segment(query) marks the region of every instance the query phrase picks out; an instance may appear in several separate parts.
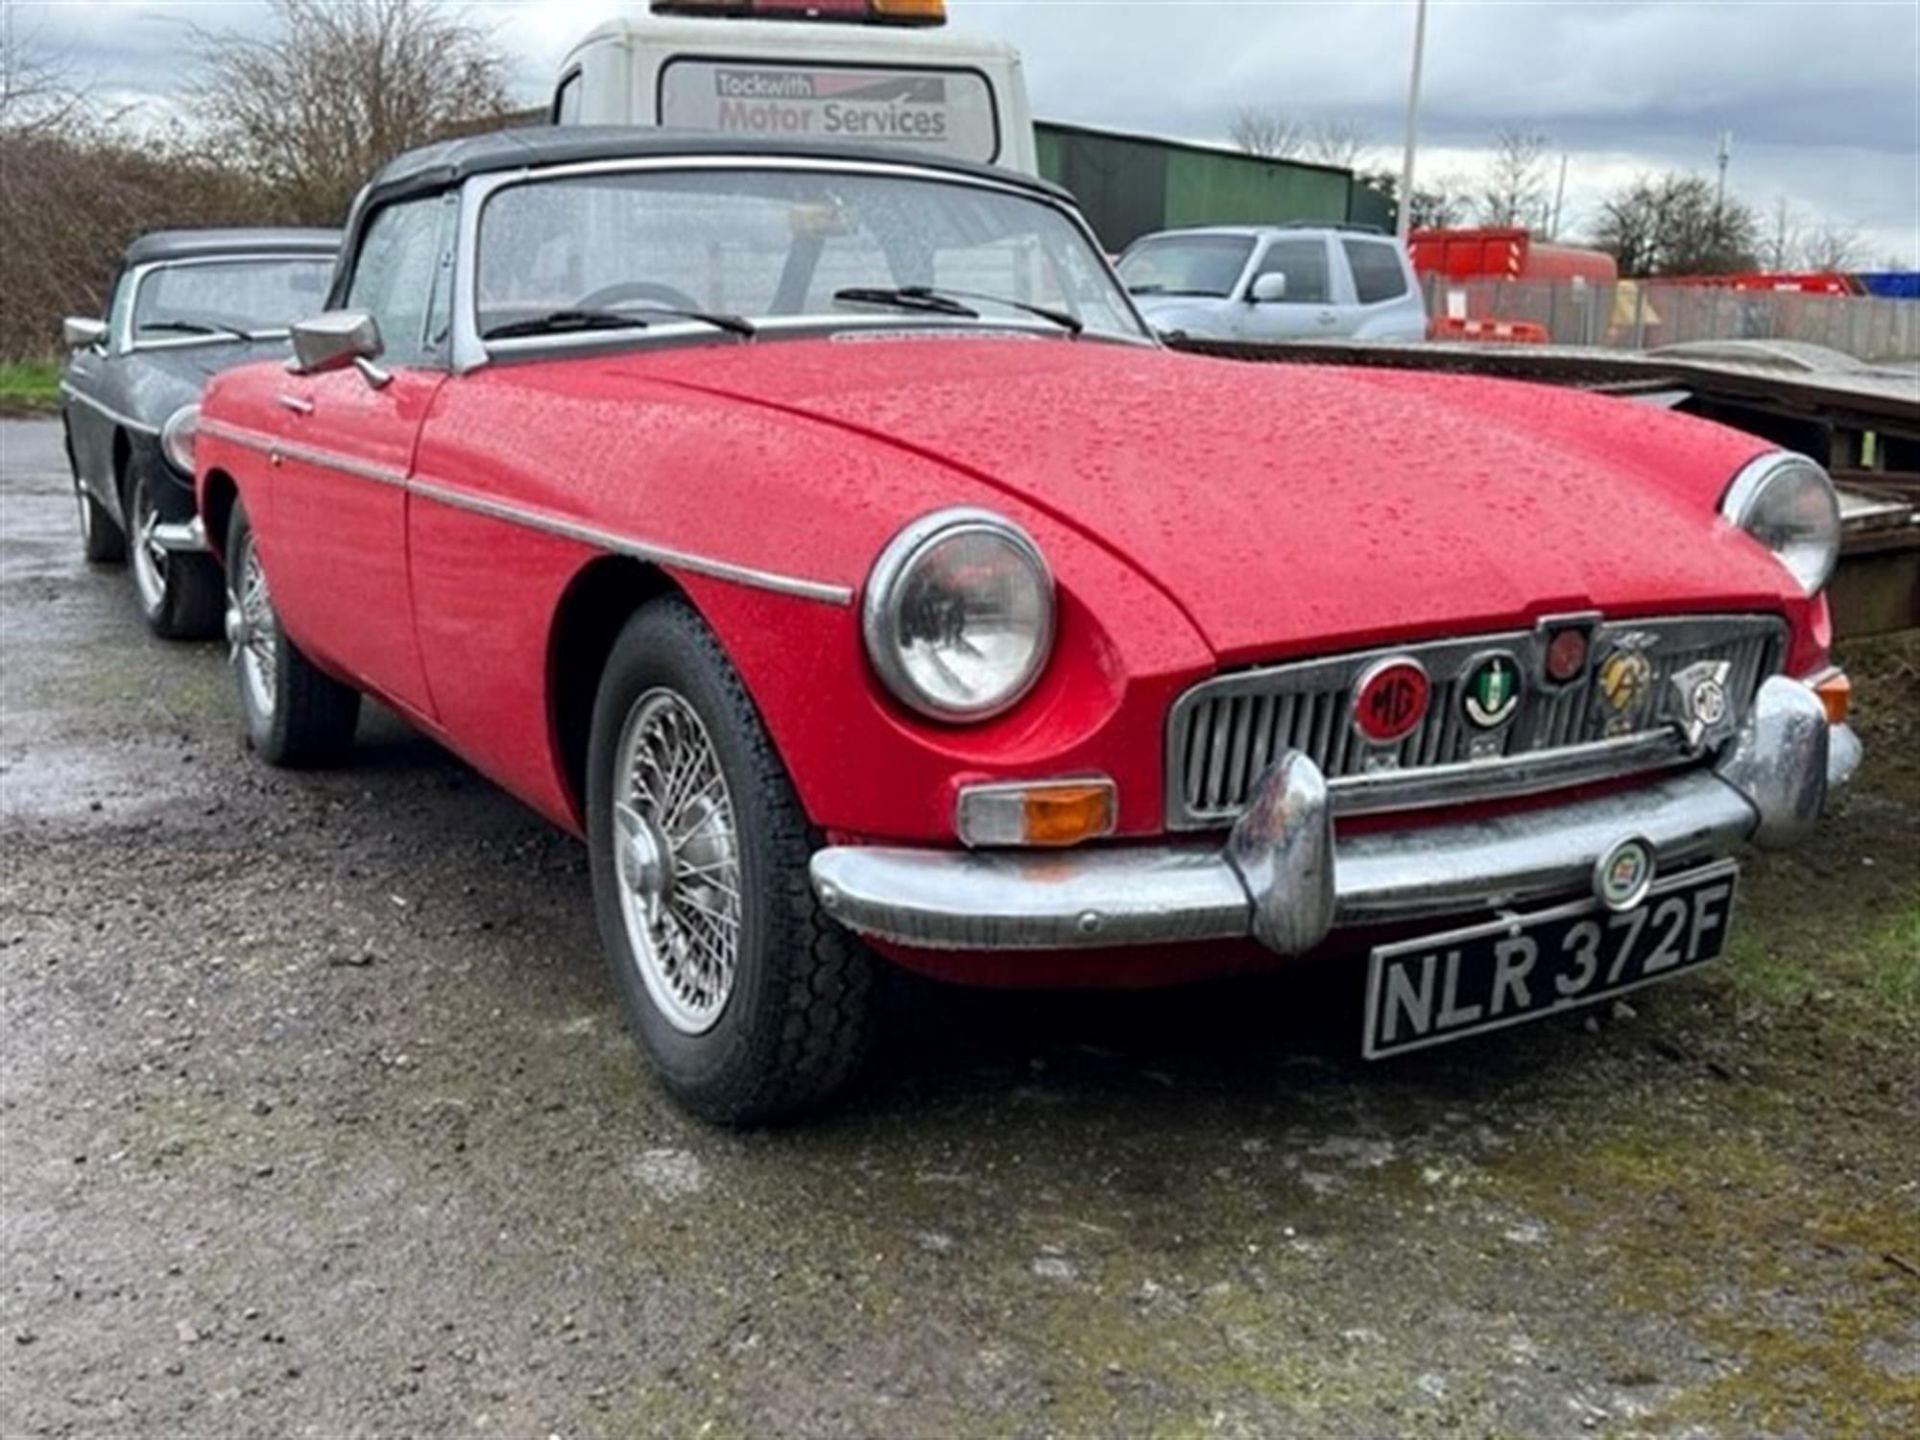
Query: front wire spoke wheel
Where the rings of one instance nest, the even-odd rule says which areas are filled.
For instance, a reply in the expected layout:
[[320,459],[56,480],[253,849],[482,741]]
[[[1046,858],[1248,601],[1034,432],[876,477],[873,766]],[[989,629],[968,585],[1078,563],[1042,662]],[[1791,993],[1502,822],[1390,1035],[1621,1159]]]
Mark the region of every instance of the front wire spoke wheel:
[[271,718],[275,707],[278,626],[259,553],[249,534],[237,567],[238,574],[228,625],[231,657],[247,690],[247,698],[263,718]]
[[682,696],[671,690],[656,687],[640,695],[628,716],[616,750],[612,839],[617,866],[620,907],[632,958],[647,993],[669,1024],[684,1035],[700,1035],[711,1029],[726,1008],[738,970],[742,910],[739,848],[734,803],[705,723]]

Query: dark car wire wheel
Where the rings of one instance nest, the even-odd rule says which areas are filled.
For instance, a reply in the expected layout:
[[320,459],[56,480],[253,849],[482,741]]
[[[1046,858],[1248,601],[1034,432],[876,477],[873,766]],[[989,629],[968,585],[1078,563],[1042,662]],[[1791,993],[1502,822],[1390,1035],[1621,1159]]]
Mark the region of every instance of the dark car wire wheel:
[[744,684],[701,617],[678,597],[652,601],[634,613],[615,642],[599,681],[588,746],[587,827],[596,913],[609,965],[638,1045],[672,1094],[694,1112],[719,1123],[750,1124],[778,1120],[821,1104],[851,1082],[864,1060],[872,1031],[881,965],[818,906],[806,868],[818,841]]
[[219,566],[208,556],[195,553],[172,553],[155,538],[160,519],[146,475],[136,473],[128,494],[128,516],[132,530],[130,552],[132,575],[143,615],[154,632],[169,638],[201,638],[218,633],[222,615],[222,580]]

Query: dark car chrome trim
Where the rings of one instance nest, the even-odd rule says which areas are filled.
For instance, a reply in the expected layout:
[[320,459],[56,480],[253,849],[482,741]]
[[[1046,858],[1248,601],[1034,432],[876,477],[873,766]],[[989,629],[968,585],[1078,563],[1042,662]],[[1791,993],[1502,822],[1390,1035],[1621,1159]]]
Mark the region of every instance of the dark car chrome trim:
[[120,425],[145,434],[158,436],[160,427],[137,420],[118,411],[79,390],[66,380],[59,382],[59,392],[85,405]]
[[215,420],[201,423],[200,432],[271,456],[295,459],[381,484],[391,485],[447,506],[573,540],[646,561],[800,598],[844,606],[853,603],[852,587],[771,572],[650,542],[532,508],[406,475],[401,472]]

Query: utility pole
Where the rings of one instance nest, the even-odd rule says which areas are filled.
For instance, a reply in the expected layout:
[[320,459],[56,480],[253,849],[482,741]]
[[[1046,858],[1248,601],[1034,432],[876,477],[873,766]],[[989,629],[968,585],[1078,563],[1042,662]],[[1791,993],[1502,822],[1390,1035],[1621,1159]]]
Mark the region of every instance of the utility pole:
[[1557,240],[1561,224],[1569,156],[1564,151],[1560,165],[1548,236],[1548,240]]
[[1718,134],[1717,155],[1718,180],[1716,190],[1715,213],[1717,220],[1723,210],[1727,170],[1730,158],[1733,137],[1731,131],[1723,130]]
[[1414,191],[1418,111],[1421,84],[1427,11],[1427,0],[1417,0],[1416,18],[1407,107],[1405,144],[1400,181],[1396,233],[1403,245],[1409,233]]

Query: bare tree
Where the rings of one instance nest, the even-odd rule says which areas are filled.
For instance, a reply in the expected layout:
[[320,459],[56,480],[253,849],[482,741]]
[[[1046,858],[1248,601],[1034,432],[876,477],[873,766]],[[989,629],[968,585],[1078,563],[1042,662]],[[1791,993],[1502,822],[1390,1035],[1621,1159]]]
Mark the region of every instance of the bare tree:
[[1869,247],[1865,237],[1856,226],[1835,222],[1822,225],[1811,230],[1802,237],[1797,252],[1797,267],[1806,272],[1849,272],[1863,268],[1867,261]]
[[1305,158],[1315,163],[1353,170],[1371,147],[1371,136],[1365,128],[1355,121],[1334,119],[1316,122],[1307,128],[1303,151]]
[[1759,254],[1766,269],[1777,272],[1787,271],[1796,264],[1805,219],[1783,194],[1777,197],[1767,219],[1766,236]]
[[1717,200],[1713,183],[1703,177],[1675,172],[1660,176],[1643,176],[1613,193],[1603,204],[1595,227],[1594,242],[1614,256],[1624,276],[1721,274],[1754,268],[1760,241],[1760,222],[1751,209],[1735,199]]
[[1439,177],[1427,186],[1415,186],[1410,215],[1410,228],[1454,228],[1463,225],[1471,213],[1472,203],[1464,182],[1457,177]]
[[1242,105],[1235,108],[1229,128],[1229,133],[1233,143],[1248,154],[1265,158],[1291,158],[1300,152],[1305,138],[1302,126],[1292,118],[1269,107]]
[[1512,126],[1504,127],[1495,134],[1492,160],[1477,203],[1482,224],[1492,227],[1545,228],[1550,207],[1545,160],[1549,137],[1540,132]]
[[9,5],[0,8],[0,132],[13,136],[49,134],[63,130],[82,117],[86,98],[83,91],[73,83],[65,57],[49,53],[40,43],[37,31],[19,32],[15,10]]
[[420,0],[268,0],[279,20],[279,33],[266,41],[231,32],[195,31],[204,69],[191,98],[198,116],[238,164],[261,181],[297,218],[316,223],[338,223],[357,188],[378,166],[404,149],[443,137],[458,126],[508,113],[502,61],[484,33]]
[[[1466,182],[1456,175],[1443,175],[1415,187],[1410,208],[1409,224],[1411,229],[1434,229],[1455,228],[1465,223],[1471,212],[1472,202]],[[1366,185],[1397,202],[1399,177],[1389,169],[1362,173],[1358,178]]]

